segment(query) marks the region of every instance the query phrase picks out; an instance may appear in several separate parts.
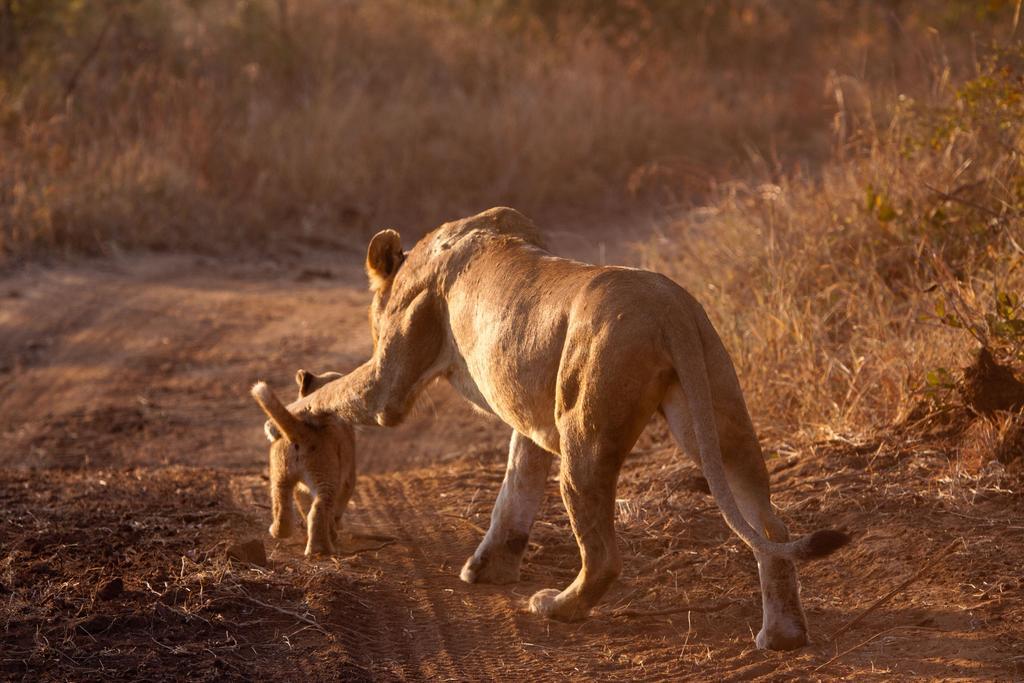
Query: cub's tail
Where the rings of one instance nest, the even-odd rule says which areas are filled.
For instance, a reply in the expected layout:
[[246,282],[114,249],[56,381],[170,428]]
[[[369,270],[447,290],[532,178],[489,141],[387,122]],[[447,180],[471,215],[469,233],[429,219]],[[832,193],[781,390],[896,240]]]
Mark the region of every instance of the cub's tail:
[[311,427],[288,411],[265,382],[261,381],[252,386],[251,394],[270,420],[274,427],[290,441],[294,443],[298,443],[308,439]]

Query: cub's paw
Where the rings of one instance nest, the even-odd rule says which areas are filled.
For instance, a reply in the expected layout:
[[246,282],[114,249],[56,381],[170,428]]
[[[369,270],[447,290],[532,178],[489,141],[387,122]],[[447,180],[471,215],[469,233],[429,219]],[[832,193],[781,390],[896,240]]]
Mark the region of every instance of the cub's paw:
[[304,554],[306,558],[311,558],[315,556],[321,556],[326,557],[333,556],[335,552],[334,544],[328,539],[320,539],[315,543],[313,539],[309,539]]
[[462,568],[460,575],[461,580],[467,583],[506,584],[518,582],[520,577],[520,558],[501,558],[493,554],[486,553],[481,556],[474,555],[469,557]]
[[280,539],[291,537],[293,530],[290,526],[275,522],[271,524],[268,530],[270,534],[273,538]]

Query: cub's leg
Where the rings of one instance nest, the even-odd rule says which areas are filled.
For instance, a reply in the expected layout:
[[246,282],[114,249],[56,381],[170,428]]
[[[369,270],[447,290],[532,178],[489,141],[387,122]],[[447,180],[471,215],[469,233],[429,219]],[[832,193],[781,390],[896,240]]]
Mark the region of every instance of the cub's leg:
[[342,517],[354,491],[356,477],[354,451],[354,443],[350,441],[348,449],[349,456],[343,459],[339,468],[338,485],[338,494],[335,499],[334,520],[334,539],[338,538],[342,528]]
[[334,504],[335,492],[332,486],[318,487],[314,494],[313,501],[307,517],[307,543],[304,555],[309,557],[315,554],[323,554],[330,555],[335,552],[334,539],[334,531],[335,527],[334,516],[335,509]]
[[[761,449],[736,382],[728,381],[713,386],[715,410],[721,452],[729,486],[744,517],[753,528],[767,535],[771,540],[783,542],[789,539],[787,527],[775,514],[770,499],[769,480]],[[801,606],[796,568],[793,562],[755,553],[762,592],[763,625],[756,638],[757,647],[781,650],[795,649],[807,643],[806,619]],[[663,412],[676,442],[700,464],[692,423],[683,392],[677,383],[667,390],[663,404]]]
[[287,477],[282,455],[278,451],[279,446],[275,445],[271,456],[270,479],[270,485],[272,509],[272,522],[269,528],[269,532],[273,538],[286,538],[292,535],[294,528],[293,513],[291,497],[294,482]]
[[306,527],[309,511],[313,502],[313,497],[309,489],[304,483],[300,481],[296,485],[294,489],[294,499],[302,525]]
[[614,526],[614,501],[618,472],[625,454],[618,450],[603,450],[595,445],[567,445],[563,443],[561,463],[561,492],[580,551],[582,564],[581,570],[573,582],[563,590],[548,589],[537,592],[530,598],[529,607],[532,612],[551,618],[564,621],[583,620],[621,572],[621,557],[617,547]]
[[474,554],[465,563],[459,576],[467,583],[486,583],[499,584],[512,583],[519,580],[520,566],[536,514],[544,498],[544,490],[553,456],[514,430],[510,442],[506,474],[492,512],[490,527]]

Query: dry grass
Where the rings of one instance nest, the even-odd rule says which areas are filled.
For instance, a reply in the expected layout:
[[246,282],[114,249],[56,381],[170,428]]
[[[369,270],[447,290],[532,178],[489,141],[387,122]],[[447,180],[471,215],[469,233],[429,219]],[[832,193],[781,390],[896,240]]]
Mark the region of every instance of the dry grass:
[[489,206],[508,203],[534,215],[572,212],[589,215],[633,202],[679,201],[702,195],[711,179],[746,171],[752,158],[771,174],[788,165],[814,166],[828,153],[830,102],[821,95],[831,73],[866,78],[883,102],[903,83],[919,82],[931,63],[946,60],[956,68],[968,62],[972,31],[1004,26],[1013,7],[998,2],[981,11],[969,3],[926,2],[910,10],[881,2],[849,7],[813,0],[773,5],[752,0],[680,5],[669,2],[581,2],[561,11],[529,0],[420,2],[303,0],[80,2],[41,0],[6,4],[0,14],[0,254],[18,255],[134,248],[219,250],[286,240],[360,244],[367,230],[392,222],[413,232]]
[[[841,144],[835,160],[825,165],[819,176],[790,175],[768,184],[731,183],[720,185],[709,204],[689,212],[648,248],[651,265],[669,273],[699,296],[732,351],[756,417],[766,434],[779,437],[797,432],[815,438],[861,433],[875,426],[900,421],[927,399],[945,401],[956,372],[977,346],[971,335],[1007,360],[1020,362],[1024,336],[1020,302],[1012,294],[1024,290],[1020,267],[1024,253],[1024,151],[1022,54],[1012,52],[986,59],[969,82],[952,85],[943,71],[920,102],[903,97],[884,126],[851,105],[850,83],[837,83]],[[1004,293],[1003,306],[995,303],[998,292]]]
[[295,242],[362,249],[368,232],[389,223],[414,234],[445,220],[497,204],[514,205],[549,225],[567,214],[589,217],[633,205],[694,206],[650,246],[650,265],[671,274],[704,301],[735,356],[758,422],[767,436],[821,438],[897,421],[944,388],[973,347],[969,337],[934,316],[936,298],[981,341],[1018,356],[1024,338],[990,329],[993,293],[1020,291],[1022,185],[1019,64],[1008,58],[1006,74],[984,62],[989,46],[1007,40],[1017,2],[921,2],[910,8],[885,2],[837,3],[801,0],[780,4],[743,0],[681,7],[671,2],[578,2],[569,11],[529,0],[418,2],[246,1],[87,3],[21,2],[15,15],[0,13],[0,259],[137,248],[222,251]]

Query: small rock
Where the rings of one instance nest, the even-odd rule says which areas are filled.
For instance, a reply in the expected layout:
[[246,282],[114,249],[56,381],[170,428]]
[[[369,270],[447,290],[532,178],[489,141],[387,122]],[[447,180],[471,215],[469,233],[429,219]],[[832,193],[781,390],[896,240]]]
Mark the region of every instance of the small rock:
[[122,577],[116,577],[100,584],[96,592],[96,597],[101,600],[111,600],[121,595],[125,589]]
[[252,539],[242,543],[236,544],[229,547],[226,552],[228,559],[266,567],[268,563],[265,548],[262,540],[258,539]]

